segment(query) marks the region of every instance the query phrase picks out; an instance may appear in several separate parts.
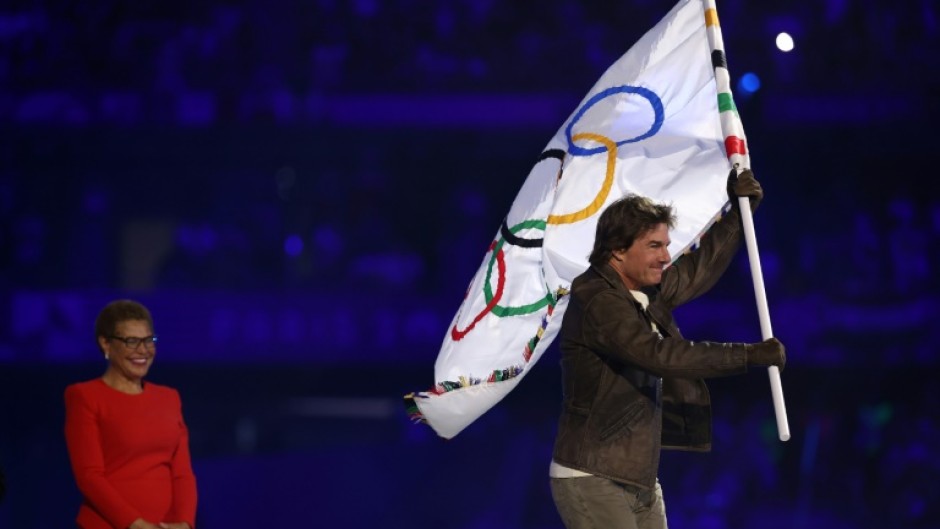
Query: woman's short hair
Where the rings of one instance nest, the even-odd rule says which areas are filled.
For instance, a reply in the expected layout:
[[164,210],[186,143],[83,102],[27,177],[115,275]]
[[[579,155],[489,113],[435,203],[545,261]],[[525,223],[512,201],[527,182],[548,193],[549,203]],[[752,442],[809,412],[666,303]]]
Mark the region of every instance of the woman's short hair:
[[146,321],[150,328],[153,329],[153,323],[151,313],[145,306],[138,302],[126,299],[111,301],[99,313],[95,322],[95,331],[96,343],[99,336],[108,338],[114,335],[118,323],[134,320]]
[[656,203],[646,197],[631,194],[617,200],[604,210],[598,221],[593,249],[588,260],[593,265],[601,265],[609,261],[613,251],[627,249],[633,244],[634,240],[657,225],[665,223],[671,229],[675,227],[676,217],[672,206]]

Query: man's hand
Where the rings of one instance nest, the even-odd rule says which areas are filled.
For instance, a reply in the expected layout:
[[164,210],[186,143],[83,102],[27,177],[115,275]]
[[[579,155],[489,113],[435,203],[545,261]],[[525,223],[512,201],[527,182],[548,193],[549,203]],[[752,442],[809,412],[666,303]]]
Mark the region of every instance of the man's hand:
[[778,367],[782,372],[786,363],[786,358],[785,347],[780,341],[775,338],[771,338],[760,343],[752,344],[746,344],[745,347],[747,354],[747,365],[752,366],[769,366],[774,365]]
[[727,189],[730,201],[734,207],[738,207],[738,197],[749,197],[750,202],[751,212],[755,211],[764,194],[761,185],[755,178],[751,169],[745,169],[738,175],[736,169],[732,169],[728,176]]

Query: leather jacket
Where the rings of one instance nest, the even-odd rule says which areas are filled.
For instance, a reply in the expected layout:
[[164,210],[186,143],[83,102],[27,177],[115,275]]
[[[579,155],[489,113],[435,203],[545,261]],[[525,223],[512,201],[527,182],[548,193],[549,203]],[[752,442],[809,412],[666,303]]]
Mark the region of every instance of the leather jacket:
[[[670,311],[708,291],[725,271],[740,245],[740,217],[735,207],[703,235],[699,248],[684,255],[664,270],[661,283],[643,290],[649,297],[649,307],[645,311],[610,265],[593,266],[573,280],[569,301],[559,333],[563,377],[563,406],[552,459],[563,466],[650,490],[656,483],[661,448],[706,451],[711,449],[711,408],[709,394],[703,378],[745,373],[746,355],[744,344],[690,341],[683,338]],[[651,322],[655,322],[659,332],[652,331]]]

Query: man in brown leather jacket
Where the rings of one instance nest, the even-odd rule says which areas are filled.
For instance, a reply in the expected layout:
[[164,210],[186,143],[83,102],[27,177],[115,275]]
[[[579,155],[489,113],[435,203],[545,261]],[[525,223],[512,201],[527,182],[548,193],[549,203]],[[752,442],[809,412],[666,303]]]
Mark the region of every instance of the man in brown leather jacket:
[[753,211],[763,196],[763,190],[749,169],[736,176],[733,169],[727,183],[733,209],[703,235],[699,248],[669,265],[669,229],[674,227],[675,217],[672,208],[632,194],[615,202],[601,214],[588,270],[574,280],[560,333],[563,376],[563,406],[550,470],[552,495],[567,529],[606,528],[666,529],[667,525],[662,493],[657,477],[661,448],[703,451],[711,449],[711,407],[704,378],[745,373],[748,366],[785,366],[784,346],[774,338],[758,344],[702,342],[683,339],[670,311],[706,292],[715,284],[734,257],[742,238],[737,196],[748,196]]

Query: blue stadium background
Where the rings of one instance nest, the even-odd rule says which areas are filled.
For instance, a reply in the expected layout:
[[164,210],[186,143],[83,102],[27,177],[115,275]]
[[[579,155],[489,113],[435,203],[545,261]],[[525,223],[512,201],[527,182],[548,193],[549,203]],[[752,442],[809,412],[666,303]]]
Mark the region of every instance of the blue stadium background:
[[[9,491],[0,506],[0,529],[71,527],[80,499],[69,469],[62,433],[64,385],[98,376],[104,369],[91,334],[94,315],[110,298],[135,297],[152,308],[162,342],[150,379],[181,390],[200,492],[199,528],[270,527],[562,528],[548,492],[547,471],[560,398],[557,349],[550,349],[517,391],[458,437],[445,442],[405,418],[400,396],[431,386],[434,357],[466,287],[526,174],[549,139],[603,70],[673,6],[664,1],[322,0],[273,2],[11,2],[0,8],[0,453]],[[671,525],[677,528],[934,528],[940,526],[938,420],[940,205],[935,181],[940,70],[940,7],[928,0],[894,2],[822,0],[777,5],[721,0],[719,10],[737,103],[748,134],[755,173],[767,192],[756,219],[774,332],[788,345],[789,364],[783,376],[793,439],[778,442],[766,374],[713,381],[715,448],[711,454],[665,453],[661,474]],[[678,320],[689,338],[756,341],[760,335],[744,253],[710,295],[680,310]],[[781,30],[794,36],[795,50],[782,54],[773,44]],[[749,71],[761,84],[738,82]]]

